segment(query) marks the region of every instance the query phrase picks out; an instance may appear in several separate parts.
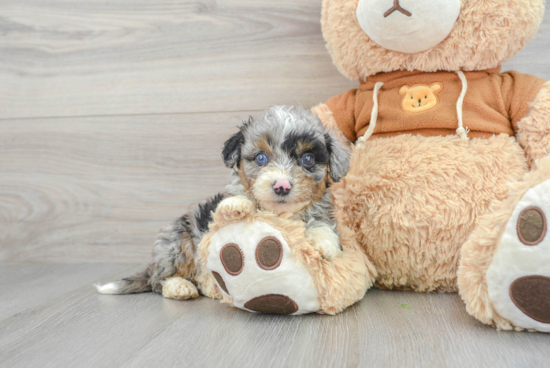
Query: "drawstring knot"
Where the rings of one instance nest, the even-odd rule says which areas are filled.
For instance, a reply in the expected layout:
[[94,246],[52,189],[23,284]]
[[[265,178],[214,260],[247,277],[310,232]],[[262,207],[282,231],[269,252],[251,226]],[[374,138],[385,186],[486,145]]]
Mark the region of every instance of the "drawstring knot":
[[467,128],[460,127],[456,129],[457,134],[461,137],[460,138],[467,140],[468,138],[467,134],[471,131]]

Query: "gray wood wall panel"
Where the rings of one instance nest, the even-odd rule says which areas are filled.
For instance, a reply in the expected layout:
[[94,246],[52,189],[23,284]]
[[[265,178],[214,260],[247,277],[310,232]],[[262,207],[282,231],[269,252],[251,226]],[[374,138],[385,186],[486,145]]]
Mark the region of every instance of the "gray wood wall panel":
[[221,150],[224,140],[236,131],[246,113],[201,114],[124,117],[21,120],[14,122],[0,122],[0,229],[0,260],[34,262],[144,262],[149,259],[152,244],[160,227],[167,225],[186,211],[189,204],[204,199],[222,190],[229,181],[230,171],[223,165]]
[[[320,0],[265,0],[185,1],[161,0],[153,2],[144,0],[128,2],[124,0],[101,1],[51,0],[8,0],[0,3],[0,81],[0,118],[137,114],[257,110],[273,104],[294,103],[315,104],[354,85],[338,73],[326,51],[320,30]],[[550,45],[549,14],[540,33],[523,52],[505,67],[533,73],[550,79],[550,67],[548,60]]]
[[0,118],[168,113],[257,110],[273,104],[293,103],[314,104],[353,85],[338,74],[326,52],[320,30],[320,0],[283,0],[257,1],[243,0],[207,1],[140,0],[84,1],[69,0],[29,1],[10,0],[1,3],[0,44]]
[[[165,0],[147,1],[5,0],[0,5],[0,261],[45,262],[146,262],[158,229],[180,215],[189,204],[220,191],[227,182],[228,172],[220,161],[221,144],[247,116],[273,104],[302,102],[307,107],[356,85],[342,77],[332,64],[323,42],[319,23],[321,0],[252,1],[248,0],[204,1]],[[550,79],[550,12],[547,13],[539,34],[523,52],[504,66]]]

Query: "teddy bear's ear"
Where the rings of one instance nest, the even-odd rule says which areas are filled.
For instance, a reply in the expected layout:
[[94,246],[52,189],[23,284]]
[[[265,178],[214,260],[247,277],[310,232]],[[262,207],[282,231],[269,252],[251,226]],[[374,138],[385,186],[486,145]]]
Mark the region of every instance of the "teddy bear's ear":
[[402,95],[406,95],[408,91],[411,88],[407,85],[403,85],[399,91],[400,94]]
[[338,182],[347,174],[350,164],[351,150],[343,141],[343,139],[338,136],[331,130],[324,134],[326,146],[330,156],[329,163],[329,174],[333,182]]
[[241,157],[241,147],[244,142],[243,128],[241,128],[238,133],[233,134],[224,144],[224,147],[222,152],[222,156],[225,164],[228,168],[233,168],[236,164],[238,168],[240,163]]
[[433,92],[437,92],[440,91],[443,87],[440,83],[433,83],[430,87]]

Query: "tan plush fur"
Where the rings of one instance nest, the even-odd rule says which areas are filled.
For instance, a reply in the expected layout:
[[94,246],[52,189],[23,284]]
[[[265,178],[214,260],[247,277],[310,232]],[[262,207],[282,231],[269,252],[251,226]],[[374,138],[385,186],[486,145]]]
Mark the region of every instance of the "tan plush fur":
[[514,138],[504,134],[487,139],[475,139],[465,141],[456,136],[438,137],[427,137],[406,135],[370,141],[354,151],[350,171],[343,182],[334,185],[333,190],[340,221],[355,231],[357,239],[378,271],[377,286],[390,289],[413,289],[417,291],[431,291],[452,292],[457,291],[457,271],[460,249],[475,227],[477,217],[484,214],[492,201],[506,197],[506,183],[522,177],[528,171],[523,151]]
[[[355,14],[359,0],[323,0],[322,27],[327,46],[334,63],[343,74],[352,80],[364,79],[369,76],[381,72],[389,72],[399,70],[420,70],[428,72],[441,70],[452,71],[461,70],[468,71],[494,68],[502,62],[511,58],[523,48],[527,41],[536,34],[544,12],[544,0],[520,0],[506,1],[484,0],[462,0],[462,7],[460,15],[450,35],[438,45],[421,53],[406,54],[388,50],[380,46],[370,39],[360,27]],[[387,9],[391,7],[390,0]]]
[[522,329],[499,315],[494,309],[489,297],[486,281],[486,273],[495,253],[498,249],[501,237],[516,205],[528,189],[550,178],[550,156],[537,162],[538,170],[528,173],[522,181],[510,183],[508,196],[503,201],[495,201],[489,209],[488,213],[480,217],[478,226],[461,250],[461,260],[458,272],[458,282],[460,294],[466,305],[467,311],[483,323],[493,325],[502,330]]
[[[322,103],[312,108],[312,112],[318,116],[322,122],[324,126],[329,129],[333,129],[337,132],[339,132],[338,126],[332,112],[326,104]],[[342,135],[343,139],[345,137]]]
[[[206,265],[211,238],[216,231],[225,226],[240,221],[252,222],[257,221],[265,222],[280,231],[297,258],[310,272],[317,287],[319,295],[320,309],[318,313],[325,314],[335,314],[342,311],[349,306],[360,300],[372,285],[376,276],[376,271],[354,239],[353,234],[349,229],[341,227],[341,243],[344,251],[342,256],[330,261],[323,259],[306,238],[304,233],[305,229],[303,222],[290,220],[291,213],[278,216],[270,212],[255,211],[242,219],[228,220],[214,212],[214,221],[210,226],[210,231],[203,239],[199,245],[199,257],[201,264]],[[229,303],[233,301],[224,295],[224,301]]]
[[528,163],[533,170],[536,166],[534,162],[550,154],[550,82],[546,82],[537,95],[529,110],[528,114],[519,122],[519,130],[517,136],[518,141],[524,149]]
[[327,105],[323,103],[321,103],[310,110],[318,116],[325,127],[332,130],[337,135],[342,139],[342,142],[346,142],[350,143],[343,133],[339,128],[337,123],[334,117],[333,113]]
[[[510,124],[518,136],[500,135],[485,139],[462,140],[457,136],[438,136],[426,137],[403,134],[394,137],[369,140],[355,149],[349,173],[345,179],[333,187],[339,221],[350,229],[379,273],[375,284],[381,288],[450,292],[460,290],[469,312],[484,323],[493,324],[502,329],[515,328],[509,322],[496,314],[487,293],[485,274],[500,240],[502,232],[515,204],[527,189],[547,176],[550,167],[550,136],[550,81],[539,91],[522,120]],[[371,40],[359,25],[356,15],[358,0],[323,0],[322,27],[327,46],[335,65],[347,78],[364,82],[368,77],[381,73],[401,71],[437,72],[446,71],[477,71],[495,68],[518,53],[537,32],[544,12],[545,0],[461,0],[461,11],[454,28],[446,39],[431,49],[415,54],[405,54],[385,49]],[[356,106],[350,107],[354,114],[344,115],[322,103],[312,109],[328,127],[336,127],[349,117],[355,133],[358,123]],[[458,277],[457,272],[461,251],[463,259]]]

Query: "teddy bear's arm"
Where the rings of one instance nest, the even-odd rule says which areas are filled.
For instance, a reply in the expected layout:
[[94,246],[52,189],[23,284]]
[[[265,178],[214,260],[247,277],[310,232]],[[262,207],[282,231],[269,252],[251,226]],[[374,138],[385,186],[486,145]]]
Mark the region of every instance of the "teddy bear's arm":
[[342,94],[332,97],[325,103],[320,104],[312,108],[312,112],[316,114],[327,128],[332,129],[343,137],[345,137],[347,141],[355,142],[357,140],[355,115],[356,99],[357,89],[352,89]]
[[346,137],[339,129],[333,113],[328,106],[324,103],[320,103],[312,108],[311,111],[319,117],[323,124],[326,128],[336,130],[342,137]]
[[519,121],[518,125],[517,140],[524,150],[529,166],[531,170],[535,169],[535,161],[549,155],[550,153],[550,81],[544,84],[537,94],[526,115]]

